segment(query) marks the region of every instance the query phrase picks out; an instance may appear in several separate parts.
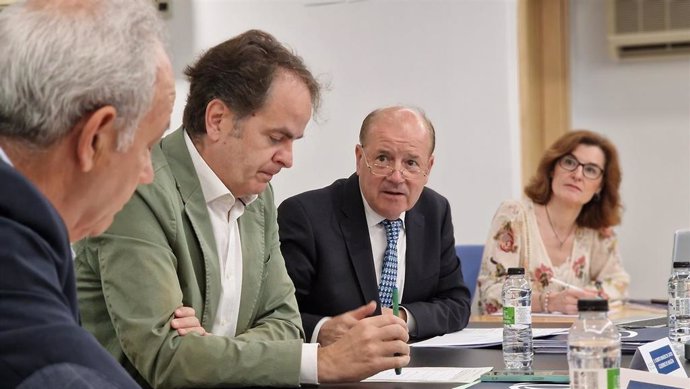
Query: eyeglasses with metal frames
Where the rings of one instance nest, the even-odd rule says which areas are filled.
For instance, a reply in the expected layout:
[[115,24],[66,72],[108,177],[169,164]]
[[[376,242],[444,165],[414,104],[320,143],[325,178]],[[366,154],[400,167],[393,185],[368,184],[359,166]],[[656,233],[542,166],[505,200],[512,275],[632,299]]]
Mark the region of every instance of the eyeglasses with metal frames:
[[602,168],[595,164],[591,163],[581,163],[573,154],[567,154],[559,159],[558,164],[560,167],[570,172],[575,171],[579,166],[583,167],[582,173],[584,177],[591,180],[595,180],[601,177],[604,172]]
[[364,160],[371,174],[378,176],[389,177],[396,171],[400,171],[403,178],[408,179],[414,179],[422,176],[426,177],[429,173],[423,169],[420,164],[416,163],[412,165],[405,165],[404,161],[402,169],[397,169],[393,166],[387,163],[375,162],[370,164],[363,145],[359,145],[364,157]]

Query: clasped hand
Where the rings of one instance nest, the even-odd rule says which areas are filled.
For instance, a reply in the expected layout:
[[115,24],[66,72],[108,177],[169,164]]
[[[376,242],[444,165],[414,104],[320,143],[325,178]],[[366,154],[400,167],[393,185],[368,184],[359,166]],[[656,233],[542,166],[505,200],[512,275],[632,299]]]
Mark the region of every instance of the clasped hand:
[[196,333],[203,336],[211,334],[201,326],[199,319],[195,315],[195,310],[192,308],[183,306],[178,308],[174,312],[174,318],[171,322],[171,327],[177,331],[179,335],[183,336],[192,333]]

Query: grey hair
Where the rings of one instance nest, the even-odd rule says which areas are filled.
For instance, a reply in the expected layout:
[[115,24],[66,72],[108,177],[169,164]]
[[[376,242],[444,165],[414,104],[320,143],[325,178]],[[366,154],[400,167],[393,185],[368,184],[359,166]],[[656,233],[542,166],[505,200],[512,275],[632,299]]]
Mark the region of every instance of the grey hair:
[[19,1],[0,12],[0,136],[20,141],[39,148],[46,148],[68,134],[71,129],[88,114],[104,106],[113,106],[117,112],[114,124],[118,132],[118,150],[126,150],[131,144],[140,121],[149,109],[153,99],[155,82],[165,39],[164,26],[150,0],[27,0]]

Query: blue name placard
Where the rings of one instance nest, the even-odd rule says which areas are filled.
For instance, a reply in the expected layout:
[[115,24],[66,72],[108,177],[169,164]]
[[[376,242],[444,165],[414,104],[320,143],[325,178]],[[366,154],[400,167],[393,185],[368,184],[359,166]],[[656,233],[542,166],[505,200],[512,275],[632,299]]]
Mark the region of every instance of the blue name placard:
[[667,375],[682,377],[687,377],[685,370],[680,363],[678,358],[671,346],[669,339],[666,337],[661,339],[651,342],[639,347],[638,350],[641,355],[644,362],[640,364],[638,353],[634,356],[630,367],[640,369],[641,365],[646,367],[646,371]]
[[669,374],[680,367],[680,365],[677,360],[673,351],[669,345],[662,346],[663,347],[650,351],[650,355],[658,373],[665,374]]

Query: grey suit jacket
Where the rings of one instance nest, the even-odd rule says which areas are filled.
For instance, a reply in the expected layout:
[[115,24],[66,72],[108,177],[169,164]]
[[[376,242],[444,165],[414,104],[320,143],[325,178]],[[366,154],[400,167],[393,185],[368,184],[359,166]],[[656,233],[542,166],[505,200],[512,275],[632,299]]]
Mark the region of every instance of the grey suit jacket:
[[85,240],[78,245],[76,263],[79,299],[83,324],[142,384],[158,387],[195,387],[202,386],[299,385],[302,332],[292,284],[287,274],[279,247],[274,199],[270,187],[248,206],[239,221],[243,258],[242,291],[236,337],[186,335],[181,337],[169,327],[174,310],[182,305],[194,307],[204,329],[210,331],[218,306],[221,285],[218,254],[203,194],[183,137],[183,130],[179,129],[161,141],[153,150],[155,178],[151,185],[140,186],[106,233],[100,237]]

